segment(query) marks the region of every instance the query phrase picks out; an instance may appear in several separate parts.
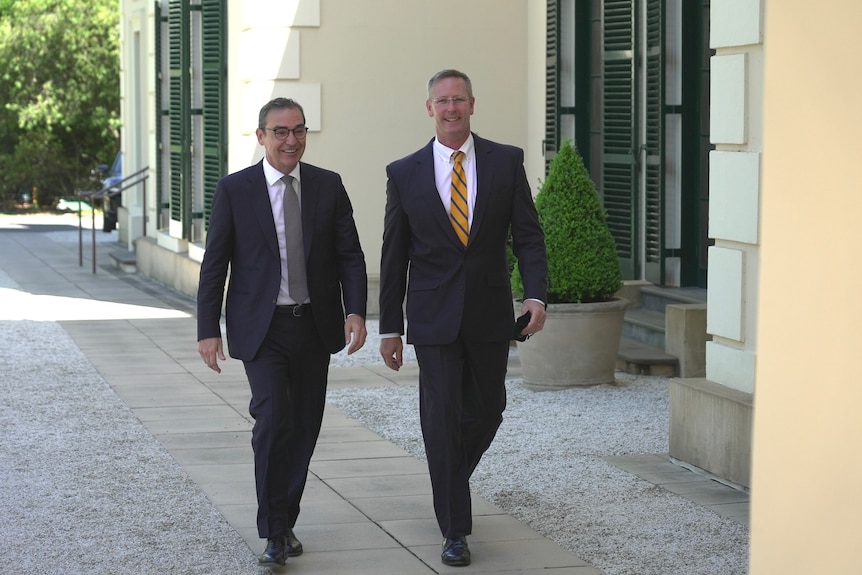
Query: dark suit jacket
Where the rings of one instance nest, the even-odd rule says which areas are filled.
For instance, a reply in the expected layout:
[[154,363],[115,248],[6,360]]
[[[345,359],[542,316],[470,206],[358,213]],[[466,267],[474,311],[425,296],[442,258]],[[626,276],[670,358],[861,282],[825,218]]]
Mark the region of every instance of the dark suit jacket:
[[436,188],[432,141],[419,151],[389,165],[381,267],[380,306],[380,333],[404,333],[403,300],[407,296],[408,344],[437,345],[451,343],[459,334],[478,341],[500,341],[511,339],[514,313],[506,250],[507,235],[511,225],[514,252],[518,259],[526,297],[546,301],[547,267],[544,239],[525,174],[522,149],[489,141],[474,135],[477,177],[476,201],[468,245],[464,247],[457,238]]
[[[272,211],[261,161],[255,165],[224,177],[218,183],[214,196],[198,292],[198,339],[220,336],[220,321],[225,282],[230,264],[230,275],[225,305],[228,347],[231,356],[241,360],[253,360],[266,334],[274,313],[280,284],[280,257]],[[345,313],[366,316],[367,284],[366,267],[352,213],[352,206],[339,174],[300,162],[302,220],[309,292],[315,324],[322,340],[332,354],[345,347],[344,324]]]

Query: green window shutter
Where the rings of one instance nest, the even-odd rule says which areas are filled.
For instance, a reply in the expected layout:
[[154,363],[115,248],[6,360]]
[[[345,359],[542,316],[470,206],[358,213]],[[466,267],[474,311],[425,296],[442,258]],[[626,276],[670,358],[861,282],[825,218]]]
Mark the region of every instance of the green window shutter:
[[202,91],[203,111],[203,186],[204,210],[203,217],[205,224],[209,221],[213,195],[218,180],[225,172],[227,163],[226,144],[226,53],[224,24],[226,17],[225,0],[202,0],[202,42],[203,82]]
[[165,168],[161,151],[164,134],[162,116],[169,115],[169,110],[166,109],[162,91],[165,79],[163,75],[162,56],[164,48],[163,25],[168,22],[167,16],[163,14],[161,1],[156,0],[155,5],[154,45],[155,49],[155,106],[158,116],[156,122],[156,140],[158,147],[155,163],[155,193],[157,209],[156,214],[156,228],[160,228],[162,208],[169,206],[169,200],[166,196],[166,191],[162,175]]
[[635,215],[637,211],[637,169],[635,156],[637,145],[637,119],[635,111],[634,28],[634,6],[632,0],[604,0],[602,8],[602,71],[603,79],[602,102],[602,190],[603,201],[608,217],[608,223],[615,240],[624,278],[629,279],[636,277],[637,245],[637,232]]
[[180,222],[182,227],[182,237],[189,237],[191,225],[191,165],[190,148],[191,144],[190,113],[191,86],[190,71],[190,21],[189,0],[170,0],[168,21],[169,39],[169,88],[170,100],[169,104],[170,132],[169,137],[170,179],[170,219],[175,222]]
[[547,0],[546,63],[546,107],[544,148],[545,170],[547,175],[551,160],[559,148],[560,143],[559,138],[559,62],[558,53],[560,40],[559,36],[558,17],[560,9],[560,0]]
[[644,234],[645,246],[645,279],[663,286],[664,229],[663,224],[664,200],[664,77],[664,2],[660,0],[648,0],[646,7],[646,67],[645,122],[646,130],[644,141],[646,154],[645,167],[645,227]]

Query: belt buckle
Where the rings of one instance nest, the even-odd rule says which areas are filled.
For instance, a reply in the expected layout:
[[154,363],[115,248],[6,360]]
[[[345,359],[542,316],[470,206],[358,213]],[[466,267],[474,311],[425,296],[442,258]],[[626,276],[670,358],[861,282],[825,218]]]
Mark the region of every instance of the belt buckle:
[[304,305],[302,304],[296,304],[292,309],[292,315],[295,317],[300,317],[303,315],[304,311]]

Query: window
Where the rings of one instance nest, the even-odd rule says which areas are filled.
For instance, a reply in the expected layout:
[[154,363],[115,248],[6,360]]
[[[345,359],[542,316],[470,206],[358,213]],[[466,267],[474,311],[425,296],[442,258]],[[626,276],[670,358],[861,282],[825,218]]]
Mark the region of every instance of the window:
[[161,207],[167,216],[169,235],[194,242],[202,240],[216,183],[226,170],[226,64],[224,22],[226,14],[225,0],[169,0],[160,4],[161,17],[156,35],[159,54],[157,61],[157,103],[162,119],[157,128],[159,145],[157,191]]

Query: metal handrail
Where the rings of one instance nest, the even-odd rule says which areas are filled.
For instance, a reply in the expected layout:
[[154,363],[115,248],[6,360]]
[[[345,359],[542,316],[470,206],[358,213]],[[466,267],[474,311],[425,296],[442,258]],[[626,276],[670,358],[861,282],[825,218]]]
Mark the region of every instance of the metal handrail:
[[147,223],[146,202],[146,181],[149,177],[149,167],[147,166],[128,176],[116,184],[109,186],[97,191],[78,191],[78,223],[79,255],[79,267],[83,267],[83,233],[81,200],[85,197],[89,197],[91,201],[92,265],[92,273],[96,274],[96,243],[95,206],[92,199],[109,199],[138,184],[142,184],[142,199],[143,235],[146,236]]

